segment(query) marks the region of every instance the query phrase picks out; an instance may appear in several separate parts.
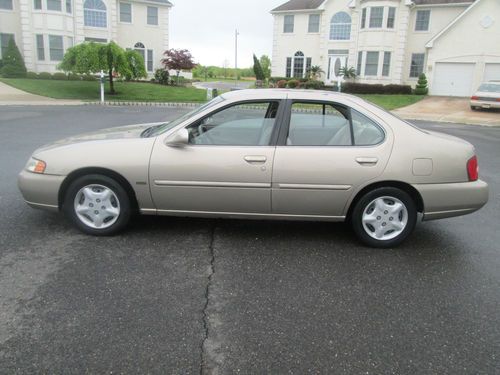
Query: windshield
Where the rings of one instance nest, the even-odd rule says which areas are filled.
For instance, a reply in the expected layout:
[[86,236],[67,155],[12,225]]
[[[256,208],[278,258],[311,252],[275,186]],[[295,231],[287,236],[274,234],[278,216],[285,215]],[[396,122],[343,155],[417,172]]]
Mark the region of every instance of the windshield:
[[485,92],[491,92],[500,93],[500,84],[490,83],[484,83],[486,84],[481,84],[478,90],[478,91]]
[[225,100],[222,96],[219,96],[199,107],[168,123],[163,124],[155,127],[151,132],[147,133],[148,137],[156,136],[175,127],[188,119],[217,104]]

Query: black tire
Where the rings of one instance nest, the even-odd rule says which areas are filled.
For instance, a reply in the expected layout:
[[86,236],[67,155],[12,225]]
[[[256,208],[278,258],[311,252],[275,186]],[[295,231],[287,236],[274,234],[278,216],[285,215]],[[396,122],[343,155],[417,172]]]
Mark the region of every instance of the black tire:
[[[108,176],[96,174],[82,176],[76,179],[70,184],[65,194],[63,205],[63,211],[66,215],[78,229],[87,234],[98,236],[109,236],[117,233],[126,227],[130,220],[131,216],[131,204],[130,199],[125,189],[116,181]],[[94,228],[86,224],[78,216],[75,210],[75,199],[80,190],[85,187],[92,184],[104,186],[109,189],[114,193],[119,205],[119,213],[113,224],[104,228]],[[116,205],[116,201],[113,197],[113,201]]]
[[470,110],[476,111],[478,108],[479,107],[473,106],[469,107],[472,109]]
[[[404,191],[397,188],[389,187],[381,187],[368,192],[357,201],[354,207],[350,218],[352,227],[358,238],[362,242],[366,245],[377,248],[391,248],[399,245],[411,234],[415,227],[417,219],[417,213],[416,204],[409,194]],[[374,238],[367,233],[367,229],[365,229],[362,221],[363,213],[374,200],[381,197],[389,197],[396,198],[404,204],[408,215],[406,225],[400,234],[393,238],[385,240]]]

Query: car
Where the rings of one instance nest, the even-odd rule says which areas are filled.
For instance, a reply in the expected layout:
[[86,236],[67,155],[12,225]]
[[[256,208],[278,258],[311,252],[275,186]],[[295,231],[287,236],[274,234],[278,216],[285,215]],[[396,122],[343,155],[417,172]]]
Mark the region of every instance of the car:
[[226,93],[171,122],[158,124],[145,124],[107,129],[62,140],[37,149],[19,175],[18,184],[26,202],[33,207],[63,212],[83,232],[93,235],[112,235],[125,228],[133,214],[223,218],[334,221],[348,221],[361,241],[368,246],[385,248],[397,246],[410,235],[419,219],[432,220],[468,214],[480,209],[488,201],[488,185],[478,178],[478,167],[474,147],[464,140],[447,135],[421,129],[358,97],[326,91],[271,89],[255,89]]
[[489,81],[481,84],[478,89],[475,93],[470,99],[470,105],[472,110],[481,109],[500,108],[500,81]]

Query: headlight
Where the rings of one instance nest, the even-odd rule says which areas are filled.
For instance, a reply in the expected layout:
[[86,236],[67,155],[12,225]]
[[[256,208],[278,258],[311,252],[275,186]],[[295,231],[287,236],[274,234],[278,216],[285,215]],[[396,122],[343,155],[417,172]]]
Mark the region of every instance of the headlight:
[[43,161],[34,158],[30,158],[26,165],[25,169],[28,171],[35,173],[43,174],[46,168],[46,163]]

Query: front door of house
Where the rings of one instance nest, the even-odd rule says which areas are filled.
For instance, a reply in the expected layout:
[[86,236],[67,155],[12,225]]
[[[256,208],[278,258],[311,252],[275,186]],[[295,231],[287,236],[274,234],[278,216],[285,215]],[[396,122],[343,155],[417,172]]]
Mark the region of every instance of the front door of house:
[[347,66],[347,63],[348,55],[329,55],[329,70],[327,73],[327,78],[329,82],[329,83],[333,84],[337,83],[340,78],[341,80],[340,72],[341,68]]

